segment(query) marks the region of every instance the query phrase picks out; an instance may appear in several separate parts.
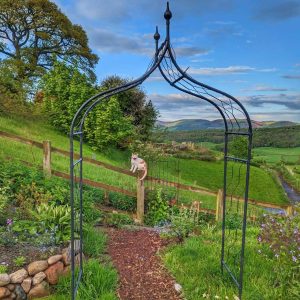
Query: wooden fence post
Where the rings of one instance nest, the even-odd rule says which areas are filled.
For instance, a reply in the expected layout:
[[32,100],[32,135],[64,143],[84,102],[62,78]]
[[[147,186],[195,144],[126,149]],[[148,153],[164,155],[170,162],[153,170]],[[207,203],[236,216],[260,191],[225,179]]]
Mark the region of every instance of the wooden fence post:
[[137,179],[137,218],[138,222],[143,223],[144,219],[144,207],[145,195],[144,180],[140,180],[140,176],[138,176]]
[[294,209],[292,205],[290,207],[289,205],[286,209],[286,215],[289,216],[293,216],[294,214]]
[[216,200],[216,221],[218,221],[222,219],[223,215],[223,190],[219,189],[218,192]]
[[43,141],[43,170],[45,175],[50,176],[51,176],[51,142],[49,141]]

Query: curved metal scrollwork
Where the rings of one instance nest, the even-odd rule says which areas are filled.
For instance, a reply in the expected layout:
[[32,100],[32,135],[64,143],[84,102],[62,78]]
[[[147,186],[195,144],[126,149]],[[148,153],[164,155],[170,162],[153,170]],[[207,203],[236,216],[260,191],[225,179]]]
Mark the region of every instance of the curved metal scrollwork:
[[[92,109],[104,99],[133,88],[141,84],[157,69],[168,83],[175,88],[194,97],[211,104],[220,114],[224,122],[224,175],[223,204],[221,266],[222,271],[228,272],[239,291],[239,295],[241,299],[243,286],[243,273],[248,194],[252,138],[252,127],[250,118],[244,106],[236,99],[229,94],[200,82],[188,75],[188,70],[182,70],[177,63],[175,53],[170,42],[170,21],[172,14],[168,5],[164,16],[166,20],[166,38],[159,47],[160,36],[157,27],[154,36],[156,47],[154,56],[145,74],[138,78],[121,86],[102,92],[87,100],[77,111],[72,122],[70,132],[70,179],[71,201],[71,269],[72,273],[71,300],[75,299],[79,285],[83,277],[83,269],[82,256],[83,244],[82,240],[83,234],[83,186],[82,182],[83,176],[83,148],[84,124],[87,116]],[[238,136],[243,137],[247,143],[247,157],[237,157],[231,154],[230,141]],[[80,143],[79,154],[74,153],[74,139],[79,138]],[[79,254],[79,268],[75,270],[75,256]],[[236,219],[235,226],[230,225],[232,217]]]

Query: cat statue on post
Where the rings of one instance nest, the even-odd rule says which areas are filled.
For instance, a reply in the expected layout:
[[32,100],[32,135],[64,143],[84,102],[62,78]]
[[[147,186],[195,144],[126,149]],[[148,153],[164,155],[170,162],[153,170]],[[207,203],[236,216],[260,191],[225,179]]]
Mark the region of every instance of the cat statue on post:
[[144,171],[143,177],[139,179],[141,180],[144,180],[147,175],[147,166],[146,162],[142,159],[138,157],[138,154],[134,154],[134,152],[131,157],[131,167],[130,171],[134,173],[137,171],[135,170]]

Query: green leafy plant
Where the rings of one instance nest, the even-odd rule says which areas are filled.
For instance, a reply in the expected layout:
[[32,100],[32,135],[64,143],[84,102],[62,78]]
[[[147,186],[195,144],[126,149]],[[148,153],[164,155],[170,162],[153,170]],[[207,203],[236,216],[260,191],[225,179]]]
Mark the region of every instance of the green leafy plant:
[[13,261],[14,265],[17,267],[22,267],[26,262],[26,258],[23,256],[20,256],[16,257]]
[[6,265],[0,265],[0,274],[6,273],[8,269],[8,266]]
[[268,260],[272,261],[274,268],[274,273],[276,276],[276,284],[285,288],[281,297],[285,296],[284,294],[296,293],[294,283],[300,281],[300,226],[299,228],[300,220],[300,205],[295,206],[296,213],[294,215],[289,217],[277,215],[264,215],[260,227],[260,233],[258,236],[258,241],[261,247],[257,252]]
[[177,238],[179,242],[183,242],[184,238],[188,237],[194,230],[198,224],[197,216],[195,211],[185,208],[181,208],[178,213],[172,213],[170,217],[170,223],[171,221],[170,230],[171,235],[175,235]]
[[128,215],[119,213],[110,213],[106,215],[104,221],[107,226],[117,227],[116,228],[123,226],[121,225],[128,225],[133,224],[133,220]]
[[8,194],[9,188],[8,186],[2,186],[4,187],[0,187],[0,226],[5,224],[7,216],[7,211],[9,202],[9,198]]
[[148,200],[147,213],[145,217],[145,223],[149,225],[156,225],[167,220],[168,220],[169,214],[169,207],[167,199],[166,200],[164,196],[161,188],[149,193],[147,196]]
[[42,188],[37,185],[35,181],[30,184],[26,185],[21,185],[20,189],[16,195],[17,204],[20,208],[24,217],[29,218],[31,214],[30,212],[37,206],[43,203],[48,203],[52,198],[51,194],[49,192],[45,192]]
[[117,193],[109,193],[109,204],[113,207],[117,209],[128,211],[132,211],[132,212],[136,210],[136,198],[125,195],[124,195]]
[[38,232],[43,230],[43,226],[40,225],[42,224],[38,224],[34,221],[28,220],[15,220],[12,226],[12,230],[13,232],[25,237],[26,238],[37,234]]
[[70,237],[70,217],[71,209],[68,205],[60,206],[56,206],[49,204],[42,204],[37,207],[35,212],[33,212],[35,219],[43,225],[45,229],[54,232],[55,238],[56,243],[67,241]]
[[237,213],[233,213],[231,214],[227,214],[225,220],[225,225],[227,229],[235,230],[236,229],[240,229],[242,228],[242,224],[243,220],[242,216]]

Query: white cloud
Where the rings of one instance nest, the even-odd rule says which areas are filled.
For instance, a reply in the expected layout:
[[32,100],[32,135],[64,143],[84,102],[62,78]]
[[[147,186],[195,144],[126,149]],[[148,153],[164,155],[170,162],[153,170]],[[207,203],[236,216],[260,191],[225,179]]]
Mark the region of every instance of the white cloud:
[[279,87],[275,87],[266,85],[257,85],[251,88],[245,89],[242,91],[248,91],[252,92],[255,91],[261,91],[259,92],[263,91],[270,92],[275,91],[279,92],[288,91],[288,89]]

